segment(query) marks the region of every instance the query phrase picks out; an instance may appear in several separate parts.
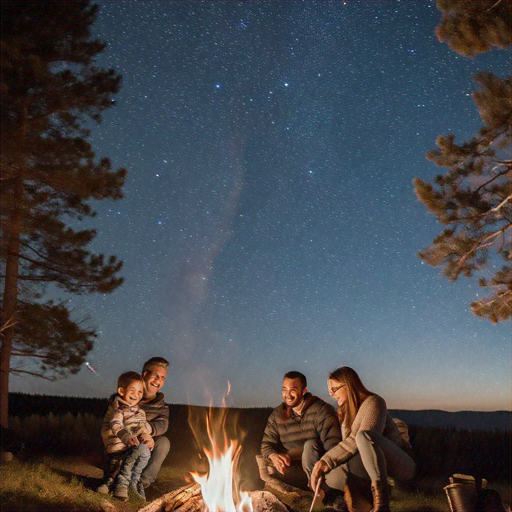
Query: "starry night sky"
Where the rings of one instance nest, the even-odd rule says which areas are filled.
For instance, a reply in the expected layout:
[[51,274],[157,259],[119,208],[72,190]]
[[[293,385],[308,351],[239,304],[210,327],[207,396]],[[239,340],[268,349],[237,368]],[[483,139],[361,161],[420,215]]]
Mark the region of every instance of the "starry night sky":
[[464,410],[511,409],[511,355],[510,322],[496,326],[472,316],[468,305],[482,289],[466,278],[452,284],[416,256],[443,229],[413,194],[413,177],[431,181],[442,170],[424,158],[439,134],[456,133],[459,143],[476,134],[481,123],[470,94],[476,89],[472,77],[480,69],[507,76],[511,63],[510,52],[496,50],[472,59],[462,57],[437,41],[434,32],[441,16],[433,1],[368,0],[326,1],[102,1],[93,33],[108,44],[97,65],[115,68],[123,77],[123,88],[90,139],[98,156],[110,156],[114,167],[125,166],[129,171],[123,201],[96,203],[98,217],[84,225],[99,228],[91,249],[123,258],[125,284],[111,295],[69,298],[78,318],[88,316],[99,335],[88,361],[99,374],[84,368],[75,376],[54,383],[28,378],[11,378],[11,390],[45,394],[102,397],[114,392],[119,373],[140,368],[148,357],[161,355],[171,362],[165,397],[169,403],[217,404],[231,381],[230,406],[275,406],[280,402],[281,380],[285,371],[300,370],[308,376],[309,390],[327,400],[326,374],[344,364],[357,370],[368,388],[384,396],[390,408]]

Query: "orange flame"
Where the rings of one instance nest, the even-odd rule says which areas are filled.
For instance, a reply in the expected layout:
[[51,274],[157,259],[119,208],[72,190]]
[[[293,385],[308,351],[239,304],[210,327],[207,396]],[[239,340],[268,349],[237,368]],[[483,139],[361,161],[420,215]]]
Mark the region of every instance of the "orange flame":
[[[194,417],[193,411],[189,408],[189,421],[197,441],[203,450],[207,458],[209,466],[208,473],[201,475],[192,471],[191,475],[200,485],[206,512],[253,512],[250,496],[246,493],[240,492],[235,504],[234,490],[234,478],[242,447],[239,441],[240,436],[237,427],[237,417],[231,417],[231,429],[227,423],[229,410],[226,406],[224,396],[221,409],[210,406],[207,410],[206,417]],[[230,385],[228,381],[228,390],[225,396],[230,393]],[[206,429],[206,439],[203,433]]]

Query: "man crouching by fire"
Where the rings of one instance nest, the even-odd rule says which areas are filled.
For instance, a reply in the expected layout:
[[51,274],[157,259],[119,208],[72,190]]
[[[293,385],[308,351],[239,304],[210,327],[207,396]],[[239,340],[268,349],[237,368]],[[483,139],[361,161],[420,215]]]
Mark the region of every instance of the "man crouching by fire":
[[[286,485],[307,490],[313,468],[322,455],[339,443],[342,438],[339,423],[334,408],[319,398],[308,392],[306,376],[297,371],[290,371],[285,374],[282,383],[282,394],[283,402],[273,410],[268,419],[263,435],[260,452],[256,457],[261,479],[268,484],[276,483],[276,479]],[[332,489],[323,489],[327,499],[335,500],[339,491]]]

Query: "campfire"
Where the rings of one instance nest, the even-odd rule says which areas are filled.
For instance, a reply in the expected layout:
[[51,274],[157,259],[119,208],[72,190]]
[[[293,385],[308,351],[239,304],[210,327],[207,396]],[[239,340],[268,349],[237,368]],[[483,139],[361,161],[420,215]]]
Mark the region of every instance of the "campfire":
[[226,406],[224,397],[221,407],[197,408],[189,408],[189,422],[199,447],[204,456],[200,459],[203,467],[199,470],[190,473],[195,482],[168,493],[143,508],[140,512],[180,511],[195,512],[286,512],[287,508],[274,494],[264,491],[239,492],[238,469],[244,434],[239,428],[237,415]]
[[196,472],[191,473],[194,479],[201,487],[201,491],[205,512],[221,512],[225,511],[238,512],[252,512],[253,508],[248,493],[238,492],[238,483],[234,478],[238,465],[243,435],[239,432],[238,427],[237,417],[230,414],[223,397],[222,408],[215,409],[211,405],[205,416],[195,410],[189,408],[189,422],[199,445],[203,450],[208,462],[206,472],[202,475]]

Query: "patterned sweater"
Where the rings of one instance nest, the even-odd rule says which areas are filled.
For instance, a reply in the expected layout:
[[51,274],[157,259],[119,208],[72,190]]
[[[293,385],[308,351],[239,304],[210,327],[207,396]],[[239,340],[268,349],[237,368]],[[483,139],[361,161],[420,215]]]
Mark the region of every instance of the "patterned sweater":
[[268,459],[271,454],[278,453],[287,453],[291,451],[301,452],[306,441],[312,439],[317,439],[321,441],[325,450],[329,450],[342,440],[339,424],[333,407],[317,397],[307,393],[305,397],[305,403],[300,416],[295,413],[283,403],[272,411],[268,419],[261,443],[261,455]]
[[143,433],[150,433],[151,429],[150,425],[146,420],[146,416],[144,412],[138,405],[132,406],[126,402],[121,397],[116,396],[112,402],[110,403],[103,421],[101,432],[103,440],[107,453],[114,453],[126,450],[128,441],[132,438],[137,437]]
[[346,425],[342,425],[343,440],[327,452],[321,459],[332,469],[346,462],[351,458],[358,453],[355,438],[358,432],[365,430],[374,430],[380,433],[403,449],[407,449],[411,447],[407,440],[401,436],[396,424],[389,414],[384,399],[377,395],[370,395],[361,405],[352,425],[350,435],[346,434],[347,430]]

